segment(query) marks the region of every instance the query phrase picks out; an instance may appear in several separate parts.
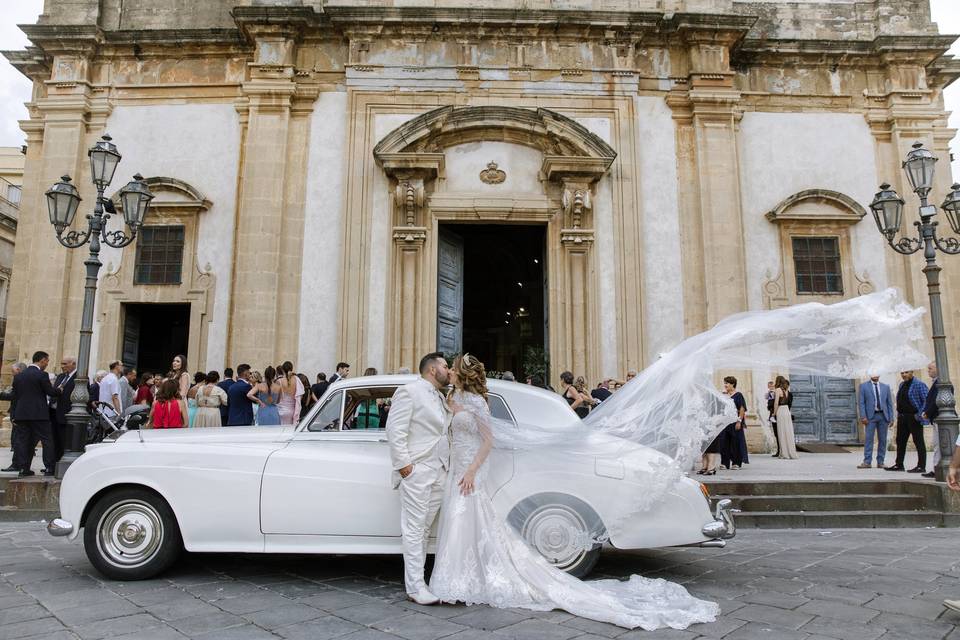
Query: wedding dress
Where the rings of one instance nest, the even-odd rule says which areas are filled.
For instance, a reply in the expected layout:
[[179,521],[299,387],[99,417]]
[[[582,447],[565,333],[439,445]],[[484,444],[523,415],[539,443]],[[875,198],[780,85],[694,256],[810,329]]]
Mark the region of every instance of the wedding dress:
[[442,507],[436,559],[429,589],[443,601],[490,605],[500,608],[522,608],[545,611],[559,608],[578,616],[631,628],[641,627],[649,631],[665,627],[684,629],[693,623],[713,622],[721,611],[716,604],[694,598],[680,585],[661,579],[650,579],[635,575],[627,581],[611,580],[581,581],[552,566],[535,550],[529,547],[516,531],[495,512],[487,484],[488,463],[482,464],[476,474],[474,492],[463,496],[458,484],[484,444],[492,446],[494,438],[489,409],[485,400],[477,394],[457,391],[452,400],[462,407],[450,423],[451,452],[449,473]]

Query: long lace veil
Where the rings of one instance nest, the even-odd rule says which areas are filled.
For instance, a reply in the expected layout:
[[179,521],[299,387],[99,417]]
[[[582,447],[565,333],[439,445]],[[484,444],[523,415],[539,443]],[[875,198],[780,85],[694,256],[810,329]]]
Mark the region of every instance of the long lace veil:
[[[890,289],[832,304],[809,303],[772,310],[747,312],[728,317],[709,330],[689,338],[656,361],[582,420],[560,425],[514,425],[493,419],[491,425],[496,448],[519,453],[517,464],[533,474],[554,465],[563,466],[571,454],[608,460],[645,458],[639,467],[633,464],[621,498],[632,506],[623,512],[626,517],[669,495],[672,487],[692,466],[694,461],[723,427],[737,419],[732,401],[718,390],[719,375],[733,374],[743,382],[751,375],[763,376],[764,383],[771,372],[789,375],[806,374],[849,378],[921,368],[930,360],[923,350],[922,310],[905,304],[895,289]],[[660,455],[636,455],[640,448]],[[605,522],[608,529],[618,524]]]

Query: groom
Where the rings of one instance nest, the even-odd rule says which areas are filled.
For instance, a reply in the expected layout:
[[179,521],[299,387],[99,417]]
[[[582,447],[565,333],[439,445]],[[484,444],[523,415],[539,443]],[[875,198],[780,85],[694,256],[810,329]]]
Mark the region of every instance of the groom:
[[401,526],[405,571],[405,588],[411,600],[422,605],[436,604],[440,600],[428,590],[424,577],[424,566],[430,530],[441,505],[449,459],[448,427],[451,418],[441,390],[449,383],[448,365],[442,353],[431,353],[421,359],[419,368],[420,379],[398,388],[393,396],[386,429],[394,472],[393,477],[394,488],[399,487],[401,502]]

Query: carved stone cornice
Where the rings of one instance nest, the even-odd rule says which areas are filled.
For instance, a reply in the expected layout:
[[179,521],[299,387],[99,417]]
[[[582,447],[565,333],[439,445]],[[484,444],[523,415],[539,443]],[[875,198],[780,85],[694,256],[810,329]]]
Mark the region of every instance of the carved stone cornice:
[[418,177],[423,180],[428,180],[443,176],[445,165],[445,157],[443,153],[412,153],[398,152],[396,153],[375,153],[375,160],[384,170],[387,175],[399,180],[414,177]]
[[594,229],[565,228],[560,231],[560,236],[561,244],[569,251],[587,252],[594,242]]
[[392,237],[395,243],[403,249],[407,249],[418,250],[423,247],[427,237],[427,230],[425,227],[403,226],[398,227],[394,227]]
[[[780,223],[785,221],[804,222],[827,222],[852,225],[857,223],[865,217],[867,212],[861,204],[845,194],[827,189],[808,189],[792,195],[782,201],[770,211],[765,214],[766,219],[773,223]],[[812,213],[808,212],[804,213],[795,211],[797,205],[808,201],[828,206],[818,208]]]

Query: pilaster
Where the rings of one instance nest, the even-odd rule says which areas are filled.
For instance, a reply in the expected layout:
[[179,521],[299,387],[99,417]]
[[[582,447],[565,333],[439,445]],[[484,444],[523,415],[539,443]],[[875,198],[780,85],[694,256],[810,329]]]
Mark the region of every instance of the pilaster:
[[309,114],[317,93],[298,88],[294,68],[300,25],[272,21],[268,11],[247,21],[238,18],[242,31],[255,47],[254,60],[248,64],[248,80],[242,84],[243,99],[238,106],[246,120],[235,228],[234,262],[227,362],[243,361],[262,366],[280,359],[295,358],[298,341],[300,268],[302,256],[302,234]]

